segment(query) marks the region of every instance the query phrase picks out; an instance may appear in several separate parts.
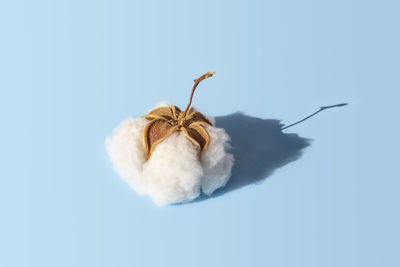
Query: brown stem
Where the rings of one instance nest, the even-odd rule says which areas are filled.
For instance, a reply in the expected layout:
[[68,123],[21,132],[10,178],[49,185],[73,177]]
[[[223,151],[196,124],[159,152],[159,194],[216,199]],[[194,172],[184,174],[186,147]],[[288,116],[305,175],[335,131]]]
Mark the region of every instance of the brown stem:
[[191,93],[189,102],[179,121],[179,125],[181,123],[183,119],[186,115],[191,105],[194,92],[196,88],[201,81],[214,75],[216,73],[214,72],[207,72],[207,73],[203,75],[197,79],[194,80],[195,84],[194,85]]

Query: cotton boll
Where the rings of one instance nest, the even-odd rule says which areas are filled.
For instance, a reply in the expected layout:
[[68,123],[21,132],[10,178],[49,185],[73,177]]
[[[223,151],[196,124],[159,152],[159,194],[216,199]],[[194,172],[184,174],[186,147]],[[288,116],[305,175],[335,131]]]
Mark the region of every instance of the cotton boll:
[[[199,159],[197,147],[181,132],[174,133],[157,145],[149,159],[147,159],[144,142],[144,129],[148,122],[146,119],[140,118],[136,119],[128,118],[117,127],[106,141],[107,150],[116,171],[138,194],[148,194],[156,204],[160,205],[174,203],[191,201],[199,196],[201,191],[208,195],[226,184],[230,176],[234,156],[226,151],[230,139],[224,129],[208,126],[204,126],[210,137],[210,142],[206,150],[201,153]],[[211,122],[214,118],[209,118]]]

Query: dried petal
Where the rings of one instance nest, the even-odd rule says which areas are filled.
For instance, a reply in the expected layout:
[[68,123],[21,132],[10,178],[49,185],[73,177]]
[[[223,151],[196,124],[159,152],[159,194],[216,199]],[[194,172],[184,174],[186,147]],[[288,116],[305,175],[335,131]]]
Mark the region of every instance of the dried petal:
[[181,128],[181,129],[184,133],[187,138],[191,141],[193,145],[195,145],[198,151],[198,156],[200,156],[201,151],[201,147],[199,143],[193,138],[191,136],[189,132],[187,131],[190,129],[186,128]]
[[188,114],[188,120],[192,122],[191,123],[199,122],[203,122],[203,125],[207,124],[212,126],[212,124],[208,119],[208,118],[201,113],[196,110],[197,109],[191,108],[190,107]]
[[207,148],[210,139],[208,134],[206,130],[200,125],[195,124],[191,124],[189,127],[185,128],[186,130],[185,134],[187,135],[189,139],[193,142],[193,141],[198,144],[201,152],[205,150]]
[[149,120],[154,119],[164,119],[168,120],[172,119],[173,115],[173,114],[170,108],[168,107],[163,106],[152,110],[144,117]]
[[157,119],[150,121],[146,126],[144,130],[144,136],[147,156],[150,157],[153,151],[157,145],[158,144],[164,140],[174,132],[177,130],[177,127],[171,127],[168,123],[167,121],[160,119]]

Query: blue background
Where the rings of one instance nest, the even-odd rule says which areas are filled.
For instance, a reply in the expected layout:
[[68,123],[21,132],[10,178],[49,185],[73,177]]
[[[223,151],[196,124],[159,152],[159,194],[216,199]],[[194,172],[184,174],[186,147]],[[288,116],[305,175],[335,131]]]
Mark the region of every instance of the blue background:
[[[398,169],[399,133],[398,120],[400,43],[399,26],[399,2],[386,0],[294,1],[118,1],[114,0],[78,1],[16,1],[0,1],[0,145],[1,149],[0,192],[0,266],[327,266],[399,266],[399,180]],[[214,117],[242,111],[251,116],[291,123],[326,105],[348,102],[349,106],[323,112],[307,122],[286,130],[314,140],[300,159],[277,170],[261,184],[247,186],[218,197],[190,204],[156,207],[149,198],[136,195],[113,171],[104,147],[104,139],[124,117],[144,115],[157,101],[167,100],[182,107],[186,105],[194,78],[214,69],[217,75],[200,84],[193,104]]]

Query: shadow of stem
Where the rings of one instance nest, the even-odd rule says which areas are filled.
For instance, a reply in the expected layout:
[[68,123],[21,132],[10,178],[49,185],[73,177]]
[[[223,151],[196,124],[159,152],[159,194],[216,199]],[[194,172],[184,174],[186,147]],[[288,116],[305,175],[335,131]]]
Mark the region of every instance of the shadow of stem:
[[216,117],[216,127],[224,128],[231,138],[232,147],[230,152],[234,154],[235,162],[232,171],[232,175],[226,186],[216,191],[210,196],[201,195],[195,202],[219,196],[248,185],[262,182],[277,169],[287,164],[300,158],[305,147],[309,146],[311,140],[300,137],[296,134],[287,134],[282,132],[282,124],[277,120],[255,118],[239,112],[229,115]]

